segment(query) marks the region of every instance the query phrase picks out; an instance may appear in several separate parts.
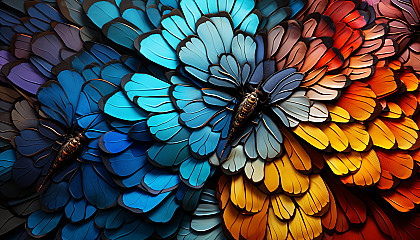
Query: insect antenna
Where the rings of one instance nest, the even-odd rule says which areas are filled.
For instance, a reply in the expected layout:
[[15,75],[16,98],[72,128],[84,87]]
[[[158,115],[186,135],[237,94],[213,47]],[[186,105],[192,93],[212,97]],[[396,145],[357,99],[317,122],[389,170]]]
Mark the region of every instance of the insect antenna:
[[52,168],[50,168],[50,169],[45,177],[43,181],[39,187],[37,191],[38,192],[40,192],[47,181],[50,177],[50,176],[52,173]]
[[265,82],[263,81],[264,79],[268,69],[268,64],[269,66],[271,59],[272,61],[273,56],[272,56],[267,59],[263,60],[263,66],[264,68],[264,63],[267,62],[267,64],[264,70],[264,72],[261,80],[256,88],[257,89],[261,88],[259,87]]
[[224,152],[226,149],[229,143],[228,139],[226,139],[226,142],[220,156],[221,158],[222,159]]
[[87,131],[92,125],[101,114],[99,113],[91,122],[83,131],[81,134],[84,135]]

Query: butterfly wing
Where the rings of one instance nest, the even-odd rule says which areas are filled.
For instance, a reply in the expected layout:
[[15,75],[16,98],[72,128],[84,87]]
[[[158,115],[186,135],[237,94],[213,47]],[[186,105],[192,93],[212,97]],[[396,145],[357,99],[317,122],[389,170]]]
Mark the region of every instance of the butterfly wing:
[[75,122],[76,118],[75,114],[78,104],[80,95],[84,81],[83,77],[77,71],[71,70],[64,70],[57,75],[58,81],[50,81],[48,82],[40,88],[37,95],[39,100],[42,105],[41,110],[54,119],[58,121],[68,128],[72,127]]
[[26,187],[36,183],[36,185],[42,184],[40,183],[41,178],[46,175],[49,170],[50,166],[61,146],[65,140],[65,134],[62,128],[53,123],[46,120],[40,120],[36,129],[26,129],[20,132],[20,134],[14,138],[14,143],[18,152],[21,156],[17,160],[13,167],[13,176],[15,181],[19,184]]

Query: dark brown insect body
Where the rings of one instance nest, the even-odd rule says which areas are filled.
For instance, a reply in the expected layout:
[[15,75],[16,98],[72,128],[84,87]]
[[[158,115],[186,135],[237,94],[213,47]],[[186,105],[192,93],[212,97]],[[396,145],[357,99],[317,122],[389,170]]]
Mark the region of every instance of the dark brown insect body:
[[77,136],[69,138],[62,146],[58,152],[58,153],[53,162],[43,182],[39,188],[38,191],[40,191],[47,180],[57,172],[57,170],[61,170],[72,162],[76,156],[77,153],[79,153],[83,146],[85,141],[85,137],[83,133],[78,133]]
[[258,94],[258,90],[254,90],[253,92],[246,94],[236,111],[235,115],[231,124],[224,149],[228,146],[237,134],[239,130],[241,130],[246,122],[248,122],[249,119],[253,114],[259,102]]

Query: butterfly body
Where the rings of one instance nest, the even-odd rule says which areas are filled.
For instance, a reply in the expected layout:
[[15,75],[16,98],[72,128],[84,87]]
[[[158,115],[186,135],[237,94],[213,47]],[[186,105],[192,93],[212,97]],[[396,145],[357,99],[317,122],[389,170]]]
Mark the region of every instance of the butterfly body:
[[69,138],[65,144],[61,147],[53,163],[53,165],[51,169],[52,170],[59,168],[64,165],[68,162],[74,157],[76,153],[78,153],[81,149],[85,140],[85,138],[80,132],[77,136]]
[[38,191],[40,191],[47,180],[59,170],[62,169],[71,163],[79,152],[80,152],[83,147],[86,140],[86,139],[83,133],[79,133],[74,137],[70,137],[62,146],[59,150],[53,162],[51,167],[46,176]]
[[229,144],[233,139],[236,135],[236,134],[245,124],[248,120],[254,113],[258,105],[259,105],[258,90],[254,90],[253,92],[249,93],[247,93],[238,107],[229,131],[226,144]]

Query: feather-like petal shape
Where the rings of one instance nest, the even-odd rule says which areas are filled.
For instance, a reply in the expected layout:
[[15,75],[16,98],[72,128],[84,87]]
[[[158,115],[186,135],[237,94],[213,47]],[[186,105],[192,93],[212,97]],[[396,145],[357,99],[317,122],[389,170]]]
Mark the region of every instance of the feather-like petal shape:
[[370,186],[377,183],[380,179],[381,175],[381,167],[379,159],[376,154],[374,150],[369,150],[371,151],[361,153],[362,158],[361,165],[357,172],[346,177],[342,177],[341,180],[346,184],[361,186],[361,187]]
[[179,170],[181,179],[184,183],[193,188],[201,188],[205,183],[210,175],[211,167],[208,161],[204,160],[199,160],[192,158],[190,158],[182,163]]
[[301,123],[296,127],[298,128],[293,129],[293,132],[316,148],[323,150],[327,148],[330,144],[329,140],[326,134],[322,132],[319,128],[314,125],[310,123]]
[[27,228],[29,229],[31,235],[39,237],[45,236],[47,234],[55,228],[60,220],[62,216],[62,213],[46,213],[41,210],[39,210],[29,216],[27,224]]
[[362,121],[374,118],[379,113],[380,109],[380,105],[377,100],[375,94],[365,83],[359,82],[353,82],[349,88],[343,91],[342,95],[338,101],[337,101],[336,105],[343,108],[348,111],[353,118],[357,120]]
[[322,231],[321,218],[317,217],[310,216],[303,212],[303,210],[297,207],[295,217],[289,222],[289,228],[290,234],[294,237],[292,238],[301,239],[313,239],[320,235]]
[[147,113],[142,109],[128,99],[126,95],[120,91],[114,93],[106,96],[101,99],[98,104],[100,109],[109,115],[115,117],[119,119],[131,121],[145,120],[147,117]]

